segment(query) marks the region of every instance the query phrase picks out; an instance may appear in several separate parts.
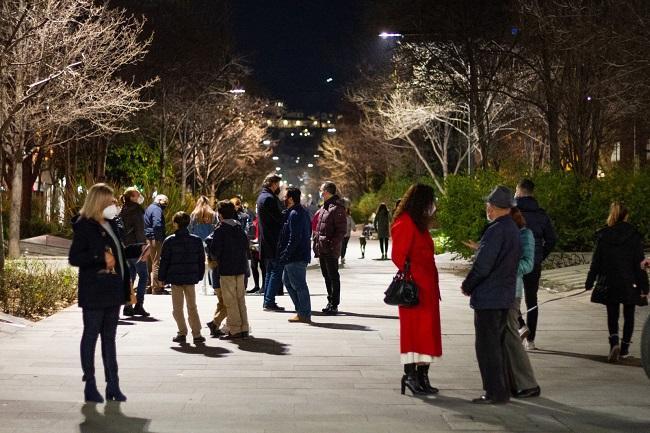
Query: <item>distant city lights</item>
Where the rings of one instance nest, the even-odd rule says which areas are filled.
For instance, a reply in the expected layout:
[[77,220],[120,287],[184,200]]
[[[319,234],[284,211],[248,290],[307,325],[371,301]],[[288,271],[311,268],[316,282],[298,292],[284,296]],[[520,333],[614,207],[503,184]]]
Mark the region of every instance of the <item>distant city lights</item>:
[[334,78],[330,77],[326,79],[326,83],[330,83],[334,80],[332,79]]
[[314,166],[314,164],[313,163],[309,163],[308,166],[309,168],[313,168]]
[[336,128],[328,128],[327,131],[329,133],[334,133],[336,132]]
[[271,144],[271,140],[266,139],[266,140],[263,141],[264,146],[265,145],[269,145]]
[[273,155],[272,160],[276,161],[280,159],[279,158],[278,156],[274,156]]

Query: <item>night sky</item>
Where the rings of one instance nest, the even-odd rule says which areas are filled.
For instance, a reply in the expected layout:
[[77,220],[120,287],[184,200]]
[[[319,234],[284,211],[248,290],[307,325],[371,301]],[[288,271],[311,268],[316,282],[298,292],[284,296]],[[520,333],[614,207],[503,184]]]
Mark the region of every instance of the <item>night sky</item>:
[[[253,69],[253,80],[268,97],[284,101],[290,110],[310,112],[333,110],[339,105],[342,89],[354,79],[360,59],[368,44],[374,43],[371,38],[376,38],[376,30],[364,23],[366,1],[356,0],[277,0],[271,1],[239,0],[232,3],[234,38],[237,52],[244,55]],[[325,81],[330,77],[334,79],[330,84]]]

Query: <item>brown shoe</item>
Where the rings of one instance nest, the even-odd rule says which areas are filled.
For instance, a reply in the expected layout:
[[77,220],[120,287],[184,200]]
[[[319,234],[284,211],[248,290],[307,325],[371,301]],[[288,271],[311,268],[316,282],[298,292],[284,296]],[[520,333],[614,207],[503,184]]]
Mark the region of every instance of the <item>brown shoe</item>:
[[291,323],[311,323],[311,319],[307,318],[304,318],[298,315],[295,315],[295,316],[287,320]]

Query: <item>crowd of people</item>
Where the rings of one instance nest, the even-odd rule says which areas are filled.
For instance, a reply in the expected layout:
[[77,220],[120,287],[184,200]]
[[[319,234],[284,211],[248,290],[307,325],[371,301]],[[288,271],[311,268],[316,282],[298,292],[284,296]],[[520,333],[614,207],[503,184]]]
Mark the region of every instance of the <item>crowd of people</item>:
[[[150,316],[144,308],[145,294],[172,294],[172,315],[179,329],[172,341],[186,345],[189,331],[195,344],[205,343],[196,302],[196,285],[202,283],[206,294],[208,284],[217,299],[216,312],[207,325],[211,336],[231,341],[249,337],[250,331],[245,296],[249,277],[253,277],[255,287],[247,292],[263,294],[262,308],[270,313],[286,310],[275,301],[285,288],[297,313],[288,320],[292,323],[311,323],[312,310],[306,275],[312,256],[317,257],[328,296],[322,313],[336,316],[341,300],[340,265],[345,263],[345,251],[355,225],[345,201],[339,195],[335,184],[326,180],[319,189],[323,205],[312,214],[302,203],[301,190],[290,186],[280,199],[281,177],[272,174],[265,179],[253,213],[247,210],[239,198],[219,201],[213,210],[207,197],[200,197],[192,214],[177,211],[172,218],[173,234],[166,235],[165,211],[170,199],[159,193],[145,210],[143,197],[136,188],[128,188],[121,196],[121,210],[111,188],[103,183],[90,187],[79,215],[73,219],[74,236],[69,256],[70,265],[79,267],[79,304],[83,312],[83,332],[80,350],[86,401],[103,402],[96,385],[94,356],[97,339],[101,337],[107,399],[126,401],[119,385],[115,338],[121,306],[125,316]],[[485,200],[486,226],[478,242],[470,240],[465,244],[476,250],[469,273],[460,286],[463,294],[469,297],[474,313],[476,355],[485,393],[472,401],[479,404],[506,404],[511,397],[524,398],[540,396],[541,391],[526,350],[534,350],[539,308],[537,297],[542,263],[553,249],[557,239],[550,220],[534,199],[534,184],[525,178],[518,184],[515,195],[505,186],[497,186]],[[382,260],[388,259],[389,237],[393,240],[390,257],[400,272],[407,273],[419,290],[417,306],[399,306],[400,356],[404,369],[400,391],[410,390],[415,396],[439,393],[429,380],[429,364],[442,355],[439,282],[435,259],[435,248],[430,230],[436,208],[434,189],[417,183],[398,201],[392,216],[384,203],[377,210],[373,226],[365,225],[360,240],[362,259],[373,228],[380,242]],[[622,203],[614,202],[605,228],[597,233],[597,243],[585,289],[595,288],[591,301],[607,305],[611,363],[629,354],[636,305],[647,304],[648,284],[642,237],[627,221],[630,214]],[[623,304],[624,322],[622,341],[618,336],[619,305]],[[520,310],[522,298],[527,308],[523,315]]]

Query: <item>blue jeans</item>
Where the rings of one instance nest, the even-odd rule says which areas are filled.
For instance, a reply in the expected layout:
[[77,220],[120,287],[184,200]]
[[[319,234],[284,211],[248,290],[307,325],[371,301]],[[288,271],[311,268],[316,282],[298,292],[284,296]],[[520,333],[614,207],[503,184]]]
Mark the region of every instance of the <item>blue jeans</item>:
[[138,262],[137,258],[127,260],[132,282],[133,283],[137,274],[138,278],[138,284],[136,288],[136,297],[138,302],[143,302],[148,282],[148,270],[146,261]]
[[282,276],[284,267],[277,259],[265,259],[266,277],[264,283],[264,305],[273,305],[276,303],[275,298],[282,286]]
[[296,312],[301,318],[311,318],[311,307],[310,296],[306,278],[307,262],[292,262],[284,265],[283,282],[295,306]]
[[101,336],[101,349],[106,382],[113,383],[117,381],[118,366],[116,356],[116,331],[119,318],[120,306],[95,309],[83,308],[83,332],[80,347],[81,363],[85,381],[95,378],[95,368],[94,364],[95,356],[95,350],[98,337]]

